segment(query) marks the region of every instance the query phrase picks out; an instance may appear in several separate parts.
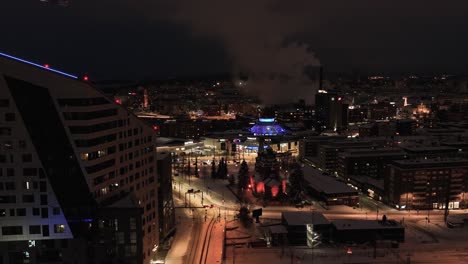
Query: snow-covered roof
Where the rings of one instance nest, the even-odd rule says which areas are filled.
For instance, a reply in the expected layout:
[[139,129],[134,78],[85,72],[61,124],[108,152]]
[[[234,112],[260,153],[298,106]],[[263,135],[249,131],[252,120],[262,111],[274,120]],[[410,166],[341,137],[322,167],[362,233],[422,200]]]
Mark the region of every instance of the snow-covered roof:
[[282,212],[282,218],[284,218],[288,225],[294,226],[297,225],[305,225],[309,224],[318,225],[326,225],[330,223],[323,215],[322,213],[318,212],[307,212],[304,211],[300,212]]
[[404,227],[399,223],[393,220],[388,220],[384,222],[383,221],[373,220],[366,220],[346,219],[342,219],[340,220],[333,220],[332,225],[338,230],[360,230],[383,229],[399,229]]
[[344,183],[337,180],[330,176],[322,175],[322,172],[310,166],[305,165],[303,168],[304,175],[304,179],[308,184],[312,188],[319,192],[322,192],[326,194],[353,194],[358,192],[351,187]]

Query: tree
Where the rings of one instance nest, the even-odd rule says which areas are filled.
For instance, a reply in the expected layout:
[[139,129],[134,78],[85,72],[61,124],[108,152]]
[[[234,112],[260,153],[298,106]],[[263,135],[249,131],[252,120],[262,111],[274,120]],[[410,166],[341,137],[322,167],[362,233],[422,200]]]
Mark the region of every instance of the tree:
[[224,158],[221,158],[221,160],[219,162],[217,170],[217,178],[218,178],[222,179],[226,177],[225,170],[225,163]]
[[249,181],[249,169],[247,164],[245,160],[244,159],[240,166],[238,174],[238,189],[240,190],[244,189],[244,190],[248,187]]
[[188,159],[187,174],[188,177],[192,176],[191,175],[191,168],[190,159]]
[[229,177],[228,166],[227,167],[227,162],[225,159],[223,167],[224,177]]
[[198,162],[196,157],[195,162],[195,169],[194,167],[195,173],[194,171],[195,177],[199,178],[199,177]]
[[289,187],[290,185],[289,192],[288,192],[291,198],[296,201],[299,200],[301,195],[302,195],[304,183],[304,177],[302,169],[299,163],[295,162],[292,165],[291,172],[289,178]]
[[239,211],[238,216],[239,219],[244,226],[248,227],[252,223],[252,219],[250,215],[250,211],[247,206],[243,205],[242,205]]
[[236,184],[235,178],[233,174],[229,175],[228,176],[228,181],[230,186],[232,186]]
[[211,166],[211,177],[213,180],[216,179],[216,168],[215,161],[213,158]]

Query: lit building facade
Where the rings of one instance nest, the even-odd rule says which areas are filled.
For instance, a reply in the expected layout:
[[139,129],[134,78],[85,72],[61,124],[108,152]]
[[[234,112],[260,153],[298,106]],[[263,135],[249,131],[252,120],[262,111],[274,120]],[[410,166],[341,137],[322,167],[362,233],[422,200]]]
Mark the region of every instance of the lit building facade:
[[468,190],[468,160],[464,159],[455,158],[439,159],[415,160],[403,160],[393,161],[388,167],[385,177],[385,191],[389,203],[400,209],[444,209],[448,202],[448,209],[453,209],[466,208],[468,197],[465,192]]

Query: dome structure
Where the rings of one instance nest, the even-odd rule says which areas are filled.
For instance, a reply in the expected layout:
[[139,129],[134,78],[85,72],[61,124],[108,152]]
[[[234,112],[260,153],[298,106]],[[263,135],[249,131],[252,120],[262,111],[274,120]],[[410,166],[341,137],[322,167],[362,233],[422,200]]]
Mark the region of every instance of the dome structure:
[[281,135],[285,133],[286,131],[284,128],[277,124],[276,123],[274,118],[259,118],[258,123],[256,124],[250,128],[250,132],[256,136],[272,136]]

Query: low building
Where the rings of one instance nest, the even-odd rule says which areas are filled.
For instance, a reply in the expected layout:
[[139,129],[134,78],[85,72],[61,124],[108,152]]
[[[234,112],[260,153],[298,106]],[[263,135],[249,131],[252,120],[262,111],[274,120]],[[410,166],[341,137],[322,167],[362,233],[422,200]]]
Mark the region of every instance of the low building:
[[309,166],[305,166],[303,169],[304,173],[304,179],[307,185],[306,188],[309,193],[313,196],[318,198],[323,201],[328,205],[338,205],[342,204],[345,205],[354,206],[359,203],[359,198],[357,190],[349,186],[345,183],[338,180],[330,176],[323,175],[321,171]]
[[306,245],[312,247],[313,242],[318,238],[316,237],[321,237],[321,240],[326,240],[329,238],[330,226],[330,222],[322,214],[318,212],[308,211],[309,212],[304,211],[300,212],[282,212],[281,221],[282,225],[286,226],[287,231],[287,235],[288,241],[290,245]]
[[393,220],[387,220],[383,221],[375,220],[336,220],[332,222],[332,237],[335,242],[344,243],[356,243],[373,242],[381,240],[387,240],[400,242],[404,242],[405,238],[405,228],[399,223]]

